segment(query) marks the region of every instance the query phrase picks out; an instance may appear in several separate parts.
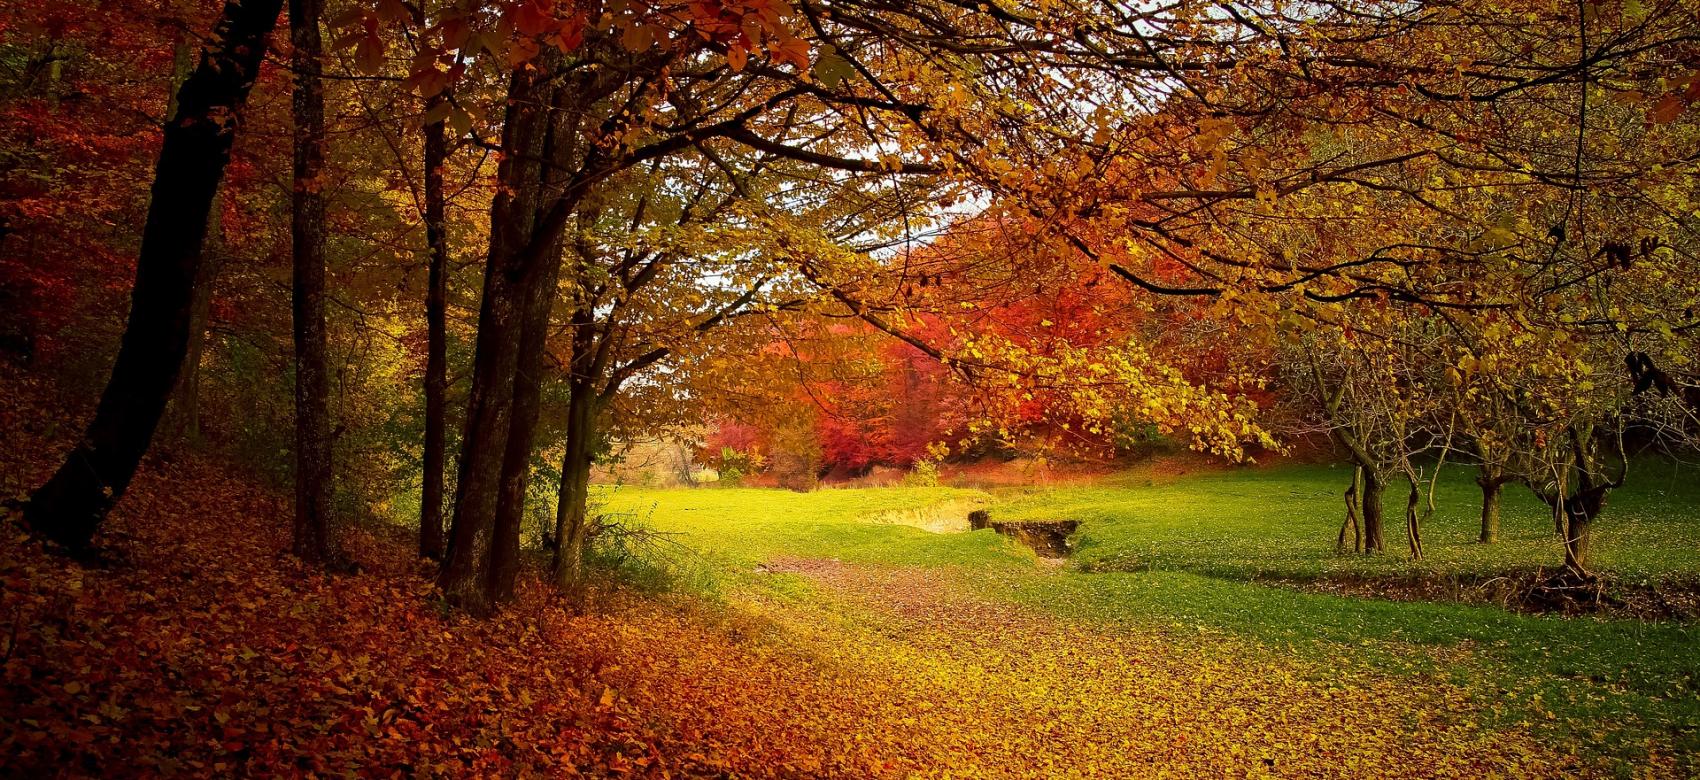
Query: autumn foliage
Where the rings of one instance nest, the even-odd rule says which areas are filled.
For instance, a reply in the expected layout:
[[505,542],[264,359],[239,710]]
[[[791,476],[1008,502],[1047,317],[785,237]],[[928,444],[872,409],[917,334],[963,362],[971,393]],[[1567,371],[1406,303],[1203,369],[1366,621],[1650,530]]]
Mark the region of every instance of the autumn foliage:
[[[1535,505],[1553,566],[1505,576],[1567,606],[1613,599],[1590,551],[1642,456],[1700,451],[1699,16],[1685,0],[1329,0],[1325,3],[1077,0],[228,0],[222,3],[20,0],[0,8],[0,688],[0,774],[511,776],[1143,776],[1149,774],[1558,775],[1585,764],[1567,744],[1453,715],[1474,693],[1443,678],[1408,687],[1356,666],[1319,692],[1321,671],[1249,643],[1185,644],[988,598],[1010,556],[964,571],[990,537],[953,534],[944,566],[868,565],[833,556],[716,560],[719,574],[780,583],[777,588],[642,594],[609,559],[677,539],[603,507],[600,485],[636,450],[668,453],[672,483],[807,490],[857,478],[939,492],[941,469],[1067,457],[1107,464],[1186,449],[1224,469],[1300,454],[1343,463],[1326,568],[1425,578],[1443,470],[1472,469],[1482,545],[1500,544],[1504,490]],[[844,542],[848,551],[916,515],[954,513],[981,495],[875,513]],[[1645,768],[1680,766],[1652,739]],[[1091,737],[1055,744],[1064,725]]]
[[[1329,776],[1384,777],[1471,775],[1508,768],[1526,776],[1557,776],[1589,767],[1582,758],[1540,745],[1519,729],[1490,730],[1448,714],[1473,705],[1469,692],[1447,685],[1403,686],[1388,678],[1295,666],[1295,660],[1221,638],[1211,647],[1181,651],[1173,638],[1058,618],[977,596],[965,584],[921,569],[870,569],[828,561],[774,561],[780,572],[814,581],[837,606],[820,610],[758,598],[721,606],[609,590],[588,614],[567,610],[542,580],[526,576],[518,606],[485,620],[448,610],[423,574],[411,538],[385,527],[345,528],[340,544],[354,553],[355,572],[328,573],[288,556],[281,497],[207,459],[151,462],[119,513],[105,560],[93,566],[48,553],[9,524],[0,540],[0,585],[6,632],[0,648],[0,706],[10,717],[0,741],[7,771],[30,776],[289,775],[748,777],[1118,777],[1155,772],[1218,775],[1256,765]],[[39,423],[45,388],[8,375],[0,429],[12,442],[53,442]],[[6,474],[30,475],[51,466],[14,447],[3,457]],[[846,608],[866,623],[843,623]]]

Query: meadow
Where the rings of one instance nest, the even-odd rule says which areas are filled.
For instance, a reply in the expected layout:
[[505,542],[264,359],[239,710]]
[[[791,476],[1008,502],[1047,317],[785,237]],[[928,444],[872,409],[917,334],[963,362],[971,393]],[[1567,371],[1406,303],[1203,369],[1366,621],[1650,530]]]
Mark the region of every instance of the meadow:
[[[1424,529],[1428,556],[1418,565],[1404,555],[1402,527],[1389,527],[1388,553],[1370,556],[1335,553],[1334,542],[1342,517],[1340,491],[1349,474],[1342,466],[1289,466],[1180,475],[1131,472],[1086,485],[979,490],[942,487],[839,488],[803,493],[765,489],[601,489],[602,511],[669,535],[667,569],[679,584],[733,602],[776,598],[806,609],[840,601],[844,591],[822,585],[818,561],[873,572],[873,576],[955,583],[988,604],[1019,606],[1108,635],[1153,633],[1178,646],[1296,660],[1313,675],[1367,673],[1419,688],[1442,680],[1481,697],[1472,717],[1503,725],[1521,725],[1594,755],[1611,756],[1621,772],[1631,772],[1650,745],[1665,745],[1692,771],[1700,724],[1700,638],[1693,623],[1520,613],[1497,606],[1438,599],[1398,600],[1326,593],[1329,581],[1478,576],[1558,564],[1559,549],[1546,510],[1519,487],[1507,491],[1501,542],[1477,544],[1477,489],[1466,469],[1454,469],[1441,479],[1436,512]],[[1700,506],[1691,467],[1652,461],[1638,466],[1636,480],[1613,497],[1595,543],[1600,569],[1623,582],[1671,582],[1700,571]],[[973,506],[987,508],[996,519],[1074,519],[1082,521],[1073,555],[1059,566],[990,531],[940,530]],[[852,593],[854,602],[891,610],[890,594]],[[1399,519],[1404,496],[1389,490],[1389,519]]]

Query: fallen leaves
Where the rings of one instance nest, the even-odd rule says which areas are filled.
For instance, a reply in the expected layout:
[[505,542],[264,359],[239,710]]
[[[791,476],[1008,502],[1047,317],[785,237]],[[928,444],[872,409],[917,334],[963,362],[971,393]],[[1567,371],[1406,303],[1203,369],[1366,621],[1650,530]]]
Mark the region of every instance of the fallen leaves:
[[[287,512],[278,497],[206,460],[150,463],[114,517],[106,541],[117,562],[91,569],[44,552],[12,523],[0,524],[0,638],[0,711],[8,714],[0,738],[6,773],[24,776],[319,775],[390,777],[575,776],[708,777],[1267,777],[1570,776],[1591,767],[1515,728],[1484,729],[1469,694],[1439,682],[1419,686],[1361,673],[1315,669],[1223,636],[1171,636],[1061,619],[978,595],[935,568],[886,569],[802,559],[770,563],[816,583],[808,599],[741,593],[724,605],[613,593],[590,614],[570,614],[535,580],[524,581],[519,606],[486,621],[444,611],[407,533],[381,527],[344,529],[360,573],[331,576],[287,556]],[[0,407],[0,434],[22,444],[0,453],[3,474],[31,477],[43,467],[26,459],[57,449]]]

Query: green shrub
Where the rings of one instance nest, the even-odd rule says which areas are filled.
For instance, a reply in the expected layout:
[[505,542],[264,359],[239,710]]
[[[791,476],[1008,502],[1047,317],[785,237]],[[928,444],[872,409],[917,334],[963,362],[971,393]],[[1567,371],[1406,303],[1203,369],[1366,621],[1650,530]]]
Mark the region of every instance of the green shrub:
[[909,471],[905,474],[903,481],[904,485],[912,487],[938,487],[940,483],[940,475],[937,463],[931,460],[917,460]]

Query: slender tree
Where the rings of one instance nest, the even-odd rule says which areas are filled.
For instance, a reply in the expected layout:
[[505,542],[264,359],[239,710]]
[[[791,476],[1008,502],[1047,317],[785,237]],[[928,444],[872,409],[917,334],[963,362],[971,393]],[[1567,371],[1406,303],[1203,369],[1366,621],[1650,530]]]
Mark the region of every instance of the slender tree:
[[31,529],[72,549],[86,548],[105,516],[126,491],[149,444],[181,370],[193,331],[193,301],[201,276],[202,252],[211,205],[227,164],[243,111],[283,0],[229,0],[196,67],[177,93],[177,111],[165,127],[138,258],[130,312],[116,362],[89,428],[52,478],[32,495],[23,512]]
[[[445,490],[447,359],[446,321],[448,248],[445,221],[444,169],[448,156],[445,121],[437,118],[423,126],[423,175],[424,219],[428,249],[428,286],[425,304],[427,327],[427,360],[425,380],[425,427],[421,505],[420,553],[422,557],[440,561],[444,551],[443,509]],[[440,92],[427,99],[427,116],[434,116],[448,98]],[[424,28],[423,3],[415,6],[415,23]]]
[[295,83],[293,102],[293,187],[292,191],[293,327],[295,358],[295,472],[294,553],[307,560],[324,561],[330,556],[332,544],[329,530],[332,481],[325,319],[325,206],[323,177],[325,130],[320,23],[323,0],[290,0],[289,9]]

